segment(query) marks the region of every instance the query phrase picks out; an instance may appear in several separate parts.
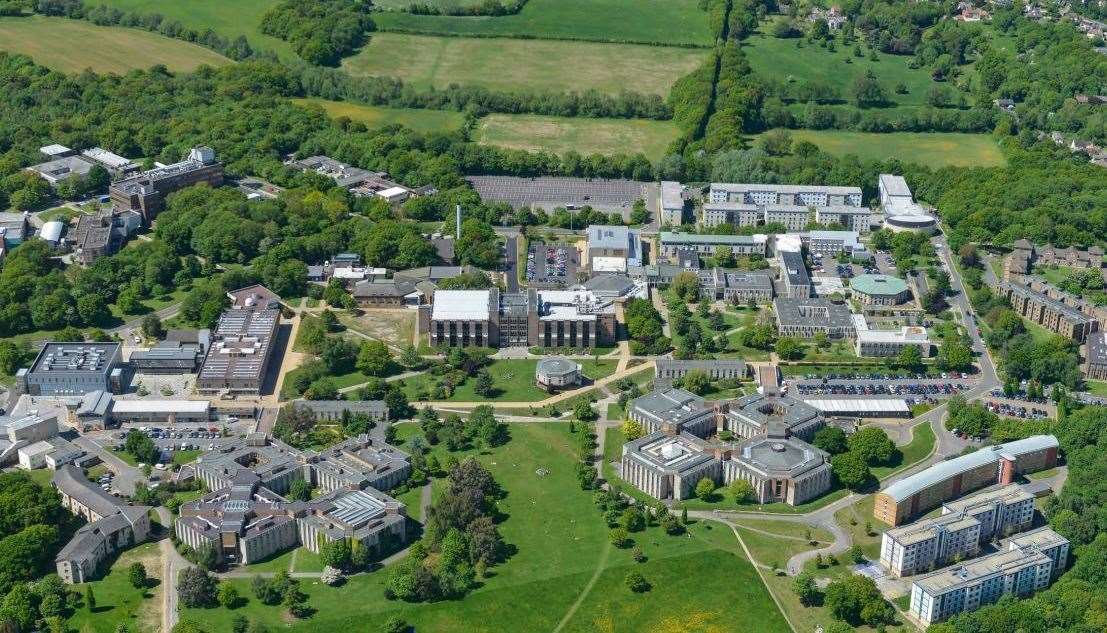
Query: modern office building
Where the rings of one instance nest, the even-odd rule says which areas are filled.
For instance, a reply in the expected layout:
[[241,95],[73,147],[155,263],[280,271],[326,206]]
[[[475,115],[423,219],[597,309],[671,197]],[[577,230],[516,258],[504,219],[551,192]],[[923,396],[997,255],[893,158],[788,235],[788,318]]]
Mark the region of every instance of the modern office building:
[[314,172],[332,179],[337,186],[347,190],[357,196],[365,197],[376,196],[390,203],[399,203],[420,192],[407,188],[388,178],[387,172],[374,172],[349,165],[326,156],[316,155],[297,160],[289,160],[286,164],[295,169]]
[[786,297],[778,297],[773,302],[776,321],[780,335],[807,339],[812,338],[818,333],[822,333],[831,339],[853,339],[856,334],[856,329],[849,308],[844,304],[820,298],[803,299]]
[[121,388],[121,345],[116,343],[63,342],[47,342],[29,368],[19,370],[16,376],[17,388],[20,392],[35,396],[77,396],[96,391],[119,392]]
[[221,315],[210,345],[199,372],[196,384],[197,391],[201,393],[229,393],[247,395],[260,395],[274,349],[273,344],[280,318],[280,310],[267,308],[255,309],[251,308],[232,308]]
[[767,273],[761,272],[731,271],[716,267],[698,271],[701,291],[704,295],[715,299],[745,304],[752,301],[758,304],[768,303],[773,297],[773,281]]
[[907,519],[919,515],[970,492],[995,484],[1007,485],[1013,482],[1018,475],[1054,467],[1057,461],[1058,443],[1056,437],[1049,435],[1038,435],[1020,440],[982,448],[974,452],[944,461],[894,483],[876,494],[873,517],[889,525],[897,526]]
[[951,563],[976,556],[982,546],[994,537],[1022,531],[1032,523],[1034,512],[1034,497],[1015,483],[1000,488],[943,504],[942,515],[887,530],[882,537],[880,563],[894,576],[902,577],[932,571]]
[[149,506],[133,506],[101,489],[97,484],[88,480],[82,469],[68,463],[54,473],[52,482],[59,494],[62,506],[87,521],[55,557],[57,573],[64,582],[71,584],[88,582],[94,578],[106,560],[118,551],[145,541],[150,532]]
[[210,344],[211,332],[207,329],[199,330],[172,330],[168,332],[165,340],[159,342],[151,348],[132,352],[128,361],[136,372],[146,374],[176,374],[197,373]]
[[766,240],[764,236],[714,235],[691,233],[676,233],[663,231],[660,235],[660,253],[662,257],[674,262],[680,252],[695,252],[702,256],[713,256],[718,248],[724,247],[731,249],[732,254],[738,257],[753,255],[766,256]]
[[850,279],[850,289],[854,297],[862,304],[889,305],[897,305],[911,300],[911,293],[905,281],[893,276],[881,274],[863,274]]
[[976,610],[982,606],[997,602],[1004,595],[1010,594],[1020,597],[1028,596],[1049,586],[1058,572],[1054,562],[1063,550],[1067,559],[1068,541],[1050,529],[1026,539],[1009,541],[1004,550],[922,576],[912,583],[909,615],[925,626],[945,620],[958,613]]
[[641,235],[639,231],[624,226],[604,225],[590,225],[587,230],[588,252],[589,262],[598,257],[617,258],[626,260],[626,266],[638,266],[642,264],[641,241]]
[[140,213],[147,223],[151,222],[163,208],[166,196],[181,189],[201,183],[205,183],[213,187],[220,186],[223,182],[224,169],[222,164],[216,160],[215,153],[210,147],[196,147],[191,150],[187,158],[180,162],[155,168],[112,183],[109,189],[109,193],[113,209],[117,213],[127,211],[135,211]]
[[1088,335],[1099,330],[1099,324],[1096,319],[1065,303],[1014,281],[1000,281],[999,290],[1010,302],[1013,309],[1023,317],[1060,335],[1080,343],[1084,342]]

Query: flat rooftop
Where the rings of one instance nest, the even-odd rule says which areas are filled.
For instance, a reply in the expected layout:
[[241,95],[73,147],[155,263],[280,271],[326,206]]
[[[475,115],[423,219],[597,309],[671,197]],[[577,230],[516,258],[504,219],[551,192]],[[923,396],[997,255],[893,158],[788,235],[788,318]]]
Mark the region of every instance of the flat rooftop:
[[778,322],[784,325],[810,325],[818,327],[853,327],[853,320],[849,309],[846,305],[819,298],[802,299],[785,297],[779,297],[774,300],[774,308]]
[[438,290],[434,295],[431,320],[464,321],[486,321],[490,318],[493,308],[491,290]]
[[109,363],[118,357],[121,347],[119,343],[57,342],[50,342],[44,346],[30,368],[30,373],[64,372],[71,373],[76,372],[94,374],[106,374],[109,370]]

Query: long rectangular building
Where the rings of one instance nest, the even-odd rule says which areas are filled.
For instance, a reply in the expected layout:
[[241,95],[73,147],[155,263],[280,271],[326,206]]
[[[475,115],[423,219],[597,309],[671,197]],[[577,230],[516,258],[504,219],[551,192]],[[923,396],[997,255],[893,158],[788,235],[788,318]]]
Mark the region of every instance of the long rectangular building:
[[713,183],[703,207],[703,225],[710,227],[726,224],[745,226],[775,223],[781,224],[791,231],[802,231],[809,223],[840,224],[849,230],[867,232],[871,219],[870,211],[862,207],[862,190],[858,187]]
[[1016,282],[1000,281],[999,288],[1011,303],[1014,310],[1027,319],[1069,339],[1082,343],[1089,334],[1099,329],[1098,321],[1075,308]]
[[757,255],[764,257],[766,253],[766,241],[763,236],[715,235],[709,235],[693,233],[678,233],[662,231],[660,235],[660,250],[661,256],[671,260],[675,259],[680,251],[693,251],[701,255],[712,256],[719,247],[730,248],[732,253],[736,256]]
[[110,197],[114,212],[138,211],[148,223],[163,209],[166,196],[175,191],[201,183],[216,187],[223,183],[224,166],[216,160],[214,150],[208,147],[198,147],[192,149],[186,159],[180,162],[156,168],[112,183],[109,189]]
[[247,309],[241,308],[226,310],[220,318],[196,382],[196,390],[202,393],[217,393],[221,392],[254,395],[260,394],[273,351],[273,344],[280,318],[280,309]]
[[801,299],[778,297],[774,302],[774,311],[778,329],[780,335],[808,339],[821,332],[831,339],[854,338],[857,332],[849,308],[843,304],[835,303],[825,299]]
[[993,484],[1010,485],[1018,475],[1054,467],[1057,461],[1058,443],[1056,437],[1049,435],[1039,435],[1007,443],[982,448],[974,452],[941,462],[927,469],[898,481],[876,494],[873,517],[889,525],[896,526],[908,518],[924,513],[952,499]]

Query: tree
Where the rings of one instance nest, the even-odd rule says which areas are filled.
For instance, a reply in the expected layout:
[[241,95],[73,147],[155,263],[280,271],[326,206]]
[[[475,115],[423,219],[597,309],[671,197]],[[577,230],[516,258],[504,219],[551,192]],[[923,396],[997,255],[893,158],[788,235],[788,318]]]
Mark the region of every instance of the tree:
[[628,441],[640,438],[644,433],[644,431],[641,424],[633,420],[628,419],[622,423],[622,430]]
[[641,593],[649,591],[651,587],[649,583],[641,573],[637,571],[631,571],[626,574],[624,581],[627,587],[632,591],[636,593]]
[[321,548],[320,555],[323,564],[341,570],[346,570],[350,568],[352,553],[350,543],[346,539],[341,538],[327,541]]
[[409,633],[411,627],[406,621],[396,616],[393,616],[386,620],[380,629],[380,633]]
[[369,376],[380,377],[386,376],[390,373],[392,362],[391,355],[386,345],[379,340],[363,341],[357,355],[356,366],[359,372]]
[[865,623],[870,625],[889,624],[894,621],[894,611],[884,600],[874,581],[869,577],[861,575],[852,575],[832,582],[826,587],[824,604],[835,618],[855,626]]
[[787,131],[782,129],[778,129],[767,132],[759,137],[758,142],[758,146],[767,154],[771,156],[782,156],[786,155],[791,151],[792,145],[792,135]]
[[141,329],[144,335],[148,338],[160,338],[165,335],[165,330],[159,317],[154,312],[144,317],[142,322]]
[[148,583],[148,576],[144,565],[140,562],[136,562],[131,564],[128,570],[128,578],[133,587],[137,589],[145,589]]
[[217,593],[217,600],[220,606],[227,609],[234,609],[239,605],[241,598],[237,589],[231,583],[219,583]]
[[124,444],[124,450],[135,458],[139,463],[154,464],[160,460],[161,452],[150,437],[136,429],[132,429],[126,436]]
[[886,92],[871,69],[868,69],[864,75],[857,76],[852,85],[852,94],[856,105],[863,108],[873,106],[879,106],[885,104],[888,100]]
[[713,500],[716,487],[714,482],[710,478],[704,477],[697,482],[695,488],[695,495],[699,498],[705,501],[709,501]]
[[940,346],[937,357],[937,366],[944,371],[966,371],[971,370],[973,358],[971,348],[959,341],[946,341]]
[[309,482],[301,477],[293,480],[285,497],[291,501],[308,501],[311,497],[311,486]]
[[598,418],[598,414],[593,410],[590,401],[581,399],[574,406],[573,414],[575,419],[585,422],[590,422],[595,420]]
[[803,606],[810,606],[814,604],[818,596],[818,590],[813,576],[808,572],[802,572],[794,578],[792,585],[792,590],[800,601]]
[[648,224],[651,220],[651,216],[644,200],[638,198],[634,203],[630,216],[630,220],[631,224],[640,225]]
[[867,427],[859,430],[852,435],[848,441],[850,451],[858,455],[869,466],[885,464],[889,462],[895,454],[897,450],[894,444],[883,429],[876,427]]
[[743,479],[734,479],[729,486],[729,491],[737,504],[753,502],[756,498],[756,492],[753,486],[747,481]]
[[816,447],[821,449],[832,455],[843,453],[849,450],[848,439],[845,433],[841,428],[833,426],[827,426],[817,432],[814,436],[813,443]]
[[197,608],[210,607],[216,604],[216,579],[205,570],[198,567],[188,567],[180,572],[177,588],[180,600],[183,605],[190,608]]
[[863,458],[852,452],[847,452],[831,457],[832,471],[842,485],[852,489],[857,489],[865,484],[871,476],[868,466]]
[[609,535],[611,543],[617,547],[620,548],[626,547],[630,542],[628,531],[622,527],[616,527],[611,530]]
[[711,380],[706,371],[700,370],[691,370],[684,377],[680,379],[681,387],[692,393],[699,395],[705,395],[711,390],[712,384]]
[[802,357],[804,353],[802,344],[796,339],[789,337],[782,337],[776,341],[775,350],[778,356],[783,359],[788,360],[794,360]]
[[478,372],[474,385],[474,393],[487,398],[493,396],[495,392],[492,376],[487,369],[483,369]]
[[903,348],[897,356],[896,363],[900,368],[913,372],[919,372],[923,367],[923,359],[922,354],[918,346],[912,345],[908,345]]
[[642,512],[635,507],[629,507],[624,510],[619,522],[621,526],[629,532],[637,532],[646,528],[646,519]]
[[674,276],[673,280],[670,285],[670,289],[675,296],[688,303],[693,303],[698,301],[700,297],[700,282],[699,278],[695,273],[687,271],[683,271]]

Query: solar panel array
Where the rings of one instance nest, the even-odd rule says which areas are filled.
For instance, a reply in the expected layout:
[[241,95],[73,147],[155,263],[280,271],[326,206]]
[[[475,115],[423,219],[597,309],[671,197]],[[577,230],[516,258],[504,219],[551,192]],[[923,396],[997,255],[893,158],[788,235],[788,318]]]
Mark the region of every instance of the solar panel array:
[[260,383],[279,316],[279,309],[253,310],[233,309],[224,312],[214,333],[213,340],[200,372],[200,380],[211,380],[224,379],[230,381],[256,380]]
[[337,497],[334,502],[335,508],[327,514],[335,520],[357,528],[385,514],[385,507],[382,501],[364,491],[357,491]]

